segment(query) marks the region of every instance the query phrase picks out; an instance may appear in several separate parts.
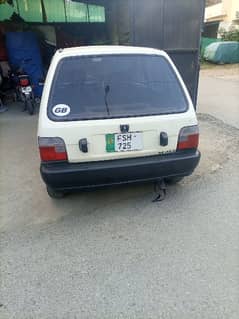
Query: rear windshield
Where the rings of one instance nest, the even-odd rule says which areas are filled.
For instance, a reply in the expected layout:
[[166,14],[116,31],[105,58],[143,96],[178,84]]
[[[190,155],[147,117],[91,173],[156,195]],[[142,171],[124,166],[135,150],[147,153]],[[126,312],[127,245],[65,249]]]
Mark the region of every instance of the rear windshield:
[[95,56],[75,57],[65,58],[61,60],[56,70],[51,89],[48,104],[48,114],[49,118],[55,121],[63,121],[118,118],[167,114],[185,112],[188,106],[183,90],[177,78],[175,73],[167,60],[163,57],[151,55],[104,55],[100,56]]

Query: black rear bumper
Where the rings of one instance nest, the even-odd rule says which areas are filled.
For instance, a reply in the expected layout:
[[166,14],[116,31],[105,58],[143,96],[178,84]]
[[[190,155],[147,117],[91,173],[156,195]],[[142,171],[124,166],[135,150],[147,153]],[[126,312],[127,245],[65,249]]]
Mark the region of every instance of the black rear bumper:
[[200,159],[200,152],[197,151],[193,153],[178,153],[167,155],[161,155],[128,159],[110,160],[97,162],[77,163],[75,164],[66,162],[54,163],[42,163],[40,169],[43,180],[48,186],[56,190],[72,190],[83,189],[128,183],[157,180],[161,178],[166,178],[180,176],[186,176],[192,174]]

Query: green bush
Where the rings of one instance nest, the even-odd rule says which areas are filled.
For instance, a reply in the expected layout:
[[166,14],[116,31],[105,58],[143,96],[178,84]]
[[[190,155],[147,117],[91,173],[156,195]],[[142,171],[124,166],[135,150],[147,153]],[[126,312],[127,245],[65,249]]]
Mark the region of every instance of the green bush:
[[227,31],[224,29],[223,28],[219,30],[219,34],[221,39],[223,40],[221,41],[235,41],[239,42],[239,29],[234,28],[236,27],[231,27],[230,30]]

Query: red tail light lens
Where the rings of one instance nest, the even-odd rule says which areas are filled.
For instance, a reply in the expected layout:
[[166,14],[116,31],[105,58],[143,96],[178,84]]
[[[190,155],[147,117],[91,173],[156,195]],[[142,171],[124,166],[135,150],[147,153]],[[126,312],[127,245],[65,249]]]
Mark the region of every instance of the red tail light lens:
[[64,140],[58,137],[39,137],[38,140],[40,155],[42,161],[63,161],[68,159],[65,145]]
[[177,147],[177,151],[189,149],[196,149],[198,148],[199,138],[199,129],[197,125],[193,126],[190,126],[182,128],[179,134]]
[[24,87],[29,85],[29,79],[27,78],[20,78],[20,85]]

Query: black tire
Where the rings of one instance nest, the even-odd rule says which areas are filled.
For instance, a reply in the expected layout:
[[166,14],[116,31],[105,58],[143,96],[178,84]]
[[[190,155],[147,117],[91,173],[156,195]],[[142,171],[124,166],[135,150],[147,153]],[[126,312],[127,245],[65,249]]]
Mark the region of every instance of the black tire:
[[47,186],[47,192],[50,197],[54,199],[60,199],[64,198],[66,194],[62,191],[58,191],[51,188],[52,187]]
[[183,180],[185,178],[183,177],[170,177],[172,178],[167,178],[165,179],[166,183],[171,185],[176,184]]
[[34,113],[34,103],[32,99],[28,99],[24,102],[26,103],[26,108],[30,115],[33,115]]

